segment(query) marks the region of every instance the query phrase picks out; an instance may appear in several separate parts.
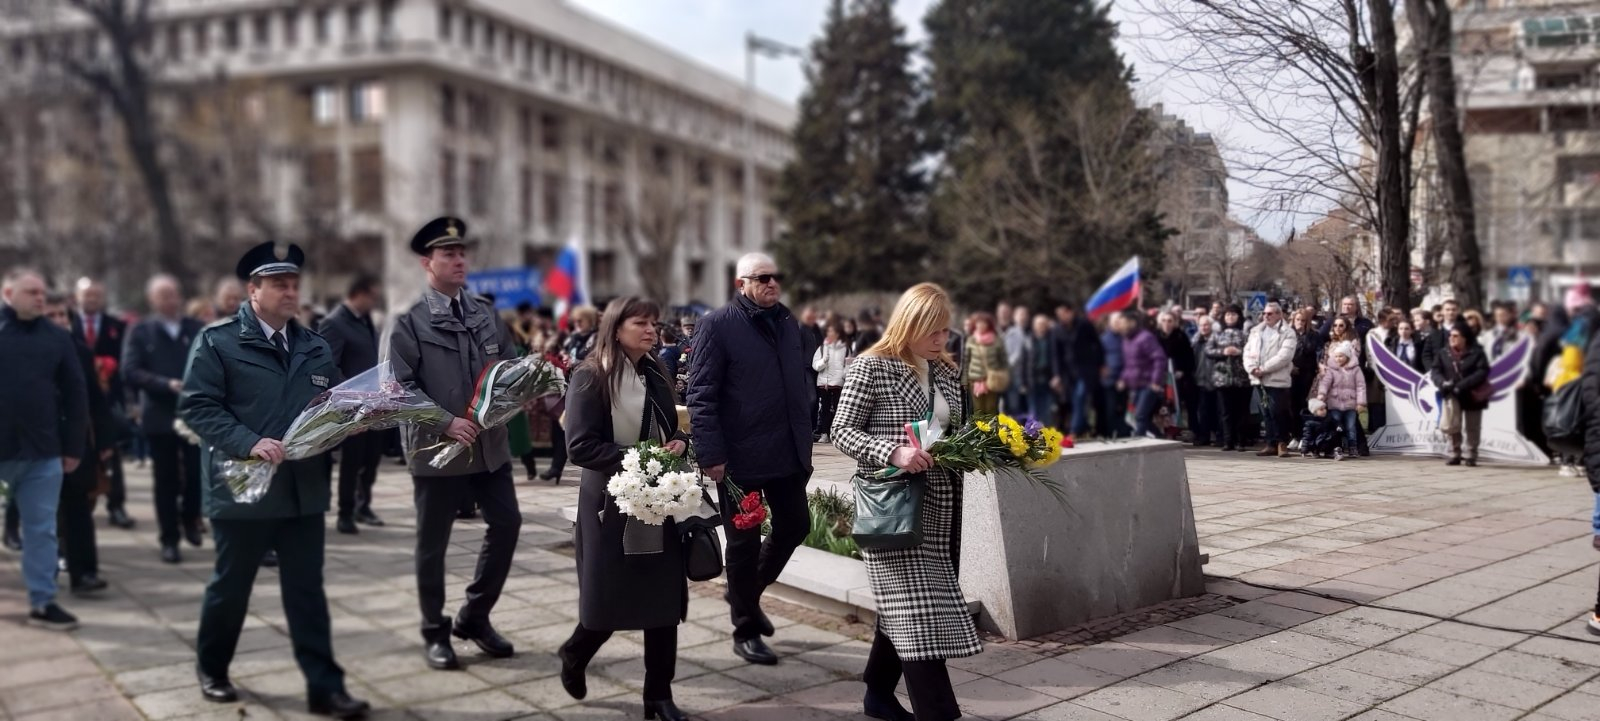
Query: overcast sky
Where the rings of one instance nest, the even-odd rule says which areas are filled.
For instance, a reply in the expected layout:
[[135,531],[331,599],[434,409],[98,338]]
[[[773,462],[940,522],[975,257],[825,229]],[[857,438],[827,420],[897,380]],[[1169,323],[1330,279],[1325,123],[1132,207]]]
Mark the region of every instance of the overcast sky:
[[[805,47],[820,33],[829,0],[568,0],[575,5],[653,39],[725,73],[742,78],[744,71],[743,37],[747,31],[794,46]],[[1230,122],[1224,110],[1207,104],[1207,80],[1164,71],[1160,63],[1162,45],[1149,39],[1162,34],[1160,20],[1113,7],[1113,16],[1124,24],[1119,45],[1140,79],[1139,96],[1145,104],[1160,102],[1199,131],[1216,134],[1227,158],[1229,145],[1271,142],[1253,136],[1250,127]],[[1248,208],[1256,192],[1233,181],[1229,188],[1234,215],[1272,241],[1282,240],[1292,226],[1306,226],[1310,218],[1257,213]],[[799,60],[791,58],[773,59],[758,59],[757,84],[764,91],[794,103],[806,85]],[[935,0],[898,0],[895,10],[913,43],[924,39],[922,19]]]

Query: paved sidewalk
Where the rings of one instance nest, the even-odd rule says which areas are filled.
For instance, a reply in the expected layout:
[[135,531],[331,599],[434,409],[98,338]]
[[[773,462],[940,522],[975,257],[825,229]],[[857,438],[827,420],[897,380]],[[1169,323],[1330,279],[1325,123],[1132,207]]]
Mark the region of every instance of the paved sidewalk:
[[[1585,484],[1544,469],[1448,468],[1435,461],[1367,459],[1344,462],[1270,459],[1200,450],[1189,453],[1189,469],[1208,573],[1276,586],[1306,589],[1457,620],[1358,607],[1301,594],[1266,591],[1220,579],[1207,589],[1240,602],[1220,610],[1139,631],[1089,648],[1045,649],[994,643],[980,656],[951,663],[966,718],[1083,721],[1398,719],[1577,721],[1600,718],[1600,644],[1580,624],[1594,600],[1600,554],[1590,548],[1588,520],[1592,499]],[[576,585],[560,508],[576,501],[572,473],[565,485],[518,484],[525,520],[515,571],[494,620],[519,646],[517,658],[493,662],[461,643],[465,672],[428,672],[420,657],[412,563],[413,524],[409,479],[392,464],[380,478],[377,509],[390,525],[349,537],[330,532],[327,572],[337,655],[349,674],[351,691],[380,707],[374,718],[562,720],[636,718],[642,678],[640,634],[619,634],[593,663],[588,701],[575,703],[560,690],[552,651],[574,623]],[[232,675],[247,696],[242,704],[219,707],[201,701],[193,679],[193,641],[200,593],[212,559],[211,548],[185,549],[185,563],[175,567],[159,563],[146,473],[129,468],[137,530],[100,529],[103,574],[114,587],[100,599],[62,599],[85,623],[72,635],[23,628],[24,600],[14,554],[0,554],[0,719],[302,718],[303,685],[292,658],[272,569],[263,571]],[[697,595],[682,630],[676,697],[682,708],[704,719],[858,719],[865,642],[781,617],[775,644],[785,661],[776,668],[746,666],[731,655],[723,603]],[[450,563],[451,601],[458,601],[471,570],[481,525],[461,523]],[[849,464],[821,457],[820,474],[840,474]]]

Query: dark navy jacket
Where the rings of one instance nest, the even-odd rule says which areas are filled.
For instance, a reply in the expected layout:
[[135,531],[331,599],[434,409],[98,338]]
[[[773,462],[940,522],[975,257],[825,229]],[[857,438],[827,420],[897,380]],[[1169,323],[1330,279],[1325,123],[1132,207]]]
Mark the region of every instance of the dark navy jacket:
[[22,322],[11,307],[0,305],[0,376],[5,379],[0,385],[0,461],[42,461],[64,457],[83,458],[88,432],[89,414],[86,382],[74,342],[69,333],[42,317]]
[[745,490],[764,487],[766,482],[812,472],[812,429],[809,406],[813,391],[809,384],[810,358],[803,356],[800,327],[788,308],[780,304],[774,307],[776,322],[765,329],[752,312],[755,304],[737,295],[729,304],[707,315],[696,329],[686,399],[691,418],[692,438],[699,464],[704,468],[726,464],[728,477]]

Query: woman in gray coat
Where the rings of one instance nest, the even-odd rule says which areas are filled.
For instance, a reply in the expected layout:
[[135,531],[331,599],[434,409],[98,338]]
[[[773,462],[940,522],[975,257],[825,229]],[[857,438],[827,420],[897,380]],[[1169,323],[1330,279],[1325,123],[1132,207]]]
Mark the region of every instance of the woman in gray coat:
[[[948,721],[961,716],[945,664],[947,659],[972,656],[983,651],[957,581],[962,475],[934,466],[928,452],[907,444],[904,424],[932,416],[942,428],[955,429],[965,420],[959,371],[945,350],[953,308],[941,287],[927,282],[910,288],[899,300],[882,339],[851,364],[831,431],[836,447],[859,462],[858,475],[866,478],[889,464],[919,476],[926,487],[922,505],[922,543],[904,550],[862,550],[878,611],[876,632],[863,676],[867,687],[863,708],[867,716],[888,721]],[[895,690],[903,674],[915,714],[906,711],[896,699]]]
[[614,631],[644,629],[645,659],[644,718],[677,721],[686,718],[672,702],[671,683],[675,673],[677,627],[687,613],[687,583],[678,535],[672,519],[657,527],[621,513],[606,489],[608,480],[620,471],[626,449],[640,442],[653,439],[680,456],[687,450],[686,439],[678,430],[671,383],[653,352],[659,309],[654,303],[636,298],[615,299],[605,310],[592,353],[571,374],[565,406],[569,459],[582,468],[575,539],[579,592],[579,624],[559,651],[562,686],[577,700],[586,696],[585,667]]

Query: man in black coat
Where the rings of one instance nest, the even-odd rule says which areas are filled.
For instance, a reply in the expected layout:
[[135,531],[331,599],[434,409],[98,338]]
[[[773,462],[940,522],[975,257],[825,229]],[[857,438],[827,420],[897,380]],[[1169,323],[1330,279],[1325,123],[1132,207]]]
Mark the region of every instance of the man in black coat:
[[[104,590],[108,584],[98,577],[98,553],[93,518],[93,498],[98,486],[98,471],[110,456],[116,432],[110,404],[97,378],[94,354],[80,337],[73,337],[78,362],[84,375],[89,414],[83,457],[78,469],[64,475],[58,510],[58,539],[73,594],[82,595]],[[67,298],[63,295],[51,294],[46,297],[45,318],[69,333],[73,330]]]
[[808,387],[812,389],[812,399],[808,404],[812,424],[814,440],[828,431],[817,427],[820,414],[820,407],[815,389],[818,374],[811,365],[811,360],[824,341],[822,329],[818,326],[816,311],[812,308],[808,307],[803,309],[801,316],[800,329],[802,341],[802,353],[806,362]]
[[1054,350],[1052,387],[1058,392],[1070,396],[1071,412],[1070,433],[1075,437],[1082,437],[1089,432],[1090,411],[1098,405],[1097,401],[1101,396],[1101,375],[1104,364],[1104,353],[1099,334],[1092,323],[1080,314],[1072,303],[1063,301],[1056,306],[1057,326],[1052,332]]
[[198,320],[182,316],[182,297],[175,277],[157,274],[145,287],[151,314],[129,332],[122,358],[122,368],[126,381],[140,392],[142,408],[141,426],[149,441],[153,468],[155,500],[162,560],[168,563],[182,562],[178,547],[180,533],[192,546],[201,546],[201,484],[200,449],[177,434],[173,427],[190,347],[203,328]]
[[[346,379],[354,378],[378,365],[378,336],[370,314],[382,299],[377,281],[369,276],[360,276],[351,283],[344,301],[324,319],[318,330],[330,347],[335,362]],[[350,438],[340,446],[339,466],[337,531],[346,534],[358,534],[357,522],[374,526],[384,525],[371,509],[371,495],[386,439],[382,433],[363,433]]]
[[[73,335],[83,340],[92,353],[98,370],[98,365],[105,364],[111,367],[109,388],[104,389],[113,417],[119,419],[126,417],[124,405],[126,390],[119,365],[127,331],[126,322],[106,312],[106,293],[102,282],[85,276],[74,286],[78,312],[71,317]],[[110,483],[107,495],[107,510],[110,524],[120,528],[131,528],[136,524],[127,514],[125,508],[126,490],[121,458],[114,445],[122,438],[122,424],[118,423],[115,436],[109,440],[113,443],[111,457],[104,461]],[[94,381],[96,377],[92,376],[87,380]]]
[[42,275],[32,270],[18,269],[8,272],[0,284],[0,298],[6,303],[0,310],[0,375],[6,382],[0,384],[0,475],[9,484],[10,500],[19,510],[22,535],[22,574],[29,602],[28,624],[54,630],[72,630],[78,621],[57,604],[57,513],[64,474],[77,470],[85,451],[84,442],[88,435],[86,386],[70,334],[44,319],[45,287]]
[[771,257],[754,252],[738,260],[735,286],[738,292],[729,304],[707,315],[697,329],[688,385],[687,401],[698,462],[713,481],[729,480],[745,491],[763,494],[771,511],[772,534],[763,542],[758,528],[742,530],[731,524],[741,501],[725,487],[720,497],[727,541],[726,553],[727,591],[736,654],[750,663],[772,665],[778,658],[760,637],[773,635],[772,625],[760,608],[761,594],[775,580],[809,531],[810,517],[805,489],[812,472],[812,427],[808,404],[815,390],[806,386],[811,358],[804,357],[800,326],[780,300],[782,276]]

